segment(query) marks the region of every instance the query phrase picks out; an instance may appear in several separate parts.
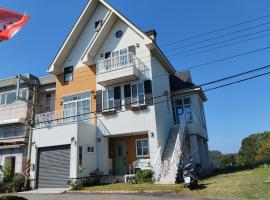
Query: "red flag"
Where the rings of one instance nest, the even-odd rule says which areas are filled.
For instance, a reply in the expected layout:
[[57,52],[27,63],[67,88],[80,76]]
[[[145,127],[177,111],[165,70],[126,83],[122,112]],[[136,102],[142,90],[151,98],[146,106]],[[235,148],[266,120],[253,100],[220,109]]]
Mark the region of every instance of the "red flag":
[[0,8],[0,42],[6,40],[11,39],[24,25],[29,19],[29,15],[25,14],[21,14],[16,12],[7,10],[2,8]]

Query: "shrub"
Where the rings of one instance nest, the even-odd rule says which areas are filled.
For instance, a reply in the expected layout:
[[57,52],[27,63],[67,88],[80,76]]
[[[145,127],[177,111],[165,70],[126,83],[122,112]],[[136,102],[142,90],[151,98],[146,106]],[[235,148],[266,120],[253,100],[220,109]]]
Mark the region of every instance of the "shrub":
[[0,196],[0,200],[27,200],[27,199],[23,197],[13,196],[2,196],[1,198]]
[[11,171],[9,168],[5,167],[1,170],[2,172],[1,177],[0,188],[0,192],[18,192],[23,190],[23,188],[25,180],[25,176],[22,174],[17,173],[15,174],[11,173]]
[[128,182],[134,184],[151,183],[153,183],[153,178],[154,172],[151,170],[139,170],[137,171],[135,176],[131,177],[128,178]]
[[13,178],[13,182],[12,180],[13,186],[13,190],[17,192],[23,191],[22,190],[24,186],[25,180],[25,176],[22,174],[16,173]]
[[70,180],[66,183],[71,187],[72,190],[81,190],[82,189],[82,185],[80,181],[74,180]]

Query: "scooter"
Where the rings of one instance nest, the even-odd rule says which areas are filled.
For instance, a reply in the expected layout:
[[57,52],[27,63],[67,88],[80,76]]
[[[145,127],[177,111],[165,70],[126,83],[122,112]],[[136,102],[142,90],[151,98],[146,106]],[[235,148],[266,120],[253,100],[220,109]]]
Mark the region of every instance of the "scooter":
[[183,176],[185,187],[189,187],[190,190],[192,190],[198,187],[198,179],[196,171],[192,166],[192,161],[191,159],[190,163],[187,164],[183,169]]

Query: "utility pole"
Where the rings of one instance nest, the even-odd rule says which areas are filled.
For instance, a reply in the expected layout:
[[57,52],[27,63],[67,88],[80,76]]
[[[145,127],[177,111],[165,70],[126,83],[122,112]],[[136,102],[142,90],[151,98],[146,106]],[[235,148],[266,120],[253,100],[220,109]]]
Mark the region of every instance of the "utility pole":
[[[30,177],[31,159],[32,141],[33,133],[33,129],[35,125],[35,116],[37,101],[37,94],[38,88],[40,84],[38,79],[36,77],[32,78],[30,77],[32,76],[27,77],[20,75],[18,75],[17,78],[17,86],[16,99],[18,99],[22,101],[24,101],[31,104],[31,119],[28,123],[30,127],[30,130],[28,140],[27,159],[27,163],[25,173],[26,178],[25,183],[25,187],[28,188],[30,187],[30,181],[29,183]],[[24,84],[26,84],[31,90],[32,88],[33,93],[32,102],[31,99],[23,99],[20,96],[20,92],[21,84],[22,80]],[[29,98],[30,90],[28,93],[28,98]]]

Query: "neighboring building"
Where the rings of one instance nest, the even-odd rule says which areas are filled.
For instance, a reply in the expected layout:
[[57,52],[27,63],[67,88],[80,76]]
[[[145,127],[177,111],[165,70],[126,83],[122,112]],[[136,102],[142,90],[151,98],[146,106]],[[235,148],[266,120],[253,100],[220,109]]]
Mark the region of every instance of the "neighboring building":
[[191,81],[190,73],[177,73],[156,44],[156,34],[154,30],[143,32],[135,26],[103,0],[90,0],[49,68],[49,72],[56,77],[55,100],[55,108],[50,107],[50,112],[43,113],[41,110],[36,116],[36,127],[33,131],[31,176],[33,188],[60,187],[67,187],[67,180],[91,176],[112,177],[122,179],[125,175],[134,173],[138,168],[152,168],[155,172],[156,181],[162,183],[175,183],[179,164],[183,158],[187,161],[192,155],[196,165],[200,166],[206,170],[210,167],[208,155],[207,132],[203,106],[203,102],[207,100],[200,87],[195,86]]
[[[27,159],[28,148],[28,141],[30,130],[30,126],[32,115],[32,110],[33,88],[31,83],[21,80],[19,82],[17,77],[13,77],[9,78],[0,80],[0,164],[1,168],[4,166],[10,168],[12,173],[24,173]],[[50,84],[55,84],[55,80],[51,77],[44,77],[39,79],[30,74],[23,76],[30,81],[36,81],[40,86],[40,93],[42,96],[43,93]],[[18,91],[19,95],[16,95]]]

